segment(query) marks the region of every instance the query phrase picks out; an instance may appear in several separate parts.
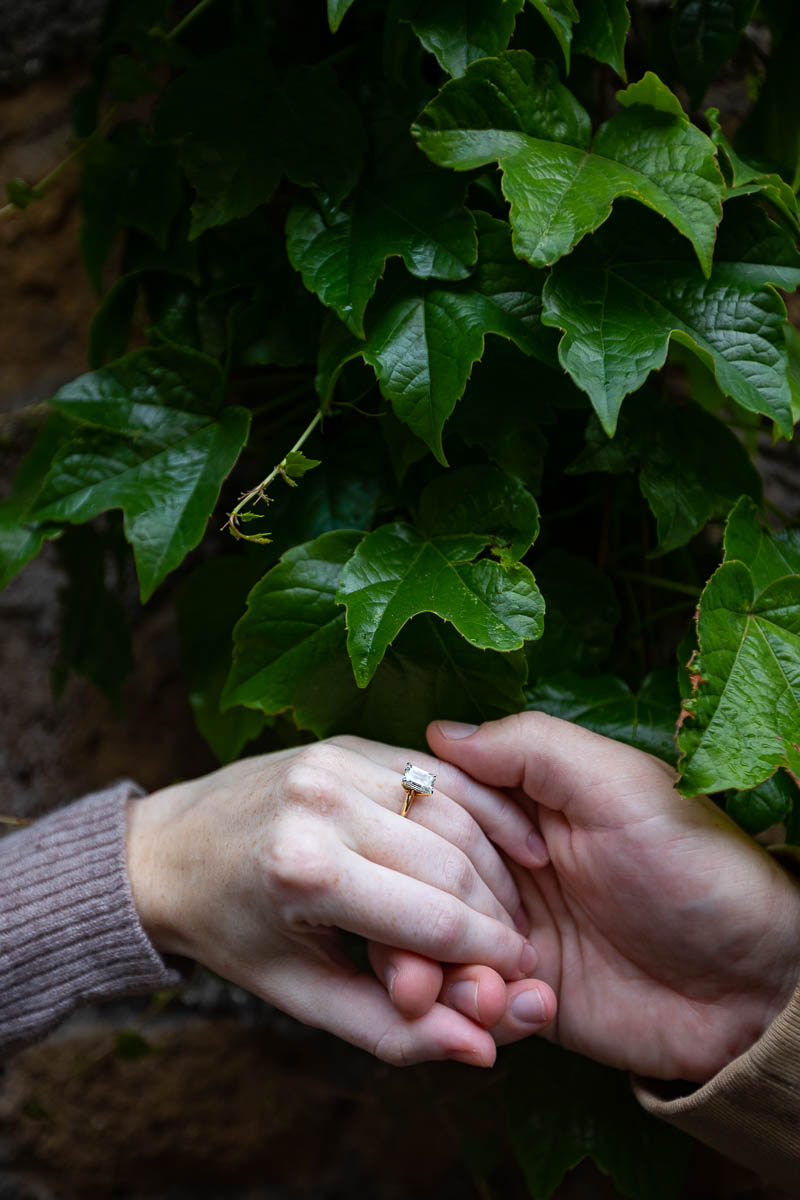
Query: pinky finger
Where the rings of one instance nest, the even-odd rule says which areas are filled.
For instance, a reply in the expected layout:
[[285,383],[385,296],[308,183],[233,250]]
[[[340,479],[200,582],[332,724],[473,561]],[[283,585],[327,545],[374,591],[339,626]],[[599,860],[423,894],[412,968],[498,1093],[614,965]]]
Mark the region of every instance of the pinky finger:
[[410,1021],[397,1012],[382,984],[371,976],[355,973],[336,963],[287,958],[271,966],[267,978],[260,981],[256,975],[242,981],[245,986],[272,1004],[310,1026],[323,1029],[393,1065],[404,1066],[426,1061],[450,1059],[476,1066],[489,1067],[495,1062],[496,1048],[492,1036],[460,1014],[438,1003],[420,1018]]
[[389,947],[376,942],[369,942],[368,947],[369,960],[378,979],[382,981],[397,1012],[410,1019],[419,1018],[429,1011],[436,1001],[442,988],[443,970],[439,963],[411,951]]

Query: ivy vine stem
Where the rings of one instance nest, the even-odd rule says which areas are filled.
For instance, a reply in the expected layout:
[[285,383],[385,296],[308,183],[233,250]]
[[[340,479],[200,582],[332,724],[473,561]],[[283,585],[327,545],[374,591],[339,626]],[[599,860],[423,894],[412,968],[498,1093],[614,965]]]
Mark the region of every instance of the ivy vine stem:
[[696,600],[699,598],[700,589],[688,584],[662,577],[629,570],[619,570],[614,572],[618,577],[627,581],[645,583],[657,588],[675,592],[689,596]]
[[241,496],[239,502],[229,514],[228,519],[223,528],[229,528],[235,538],[261,543],[265,540],[264,535],[248,535],[240,529],[237,522],[246,504],[262,502],[269,503],[269,499],[266,494],[267,489],[280,473],[285,475],[286,459],[288,455],[299,451],[322,419],[322,410],[318,410],[295,443],[283,458],[262,481]]

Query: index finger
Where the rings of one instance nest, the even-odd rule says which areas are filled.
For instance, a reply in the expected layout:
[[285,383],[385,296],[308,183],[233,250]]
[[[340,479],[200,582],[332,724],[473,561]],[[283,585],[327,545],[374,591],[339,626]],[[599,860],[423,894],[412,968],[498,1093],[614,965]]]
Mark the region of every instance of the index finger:
[[475,779],[457,766],[423,752],[406,750],[351,736],[341,736],[330,740],[401,775],[407,762],[411,762],[436,776],[436,787],[466,810],[480,826],[488,838],[507,853],[513,860],[525,867],[539,868],[547,864],[549,857],[545,843],[531,819],[515,801],[497,788]]

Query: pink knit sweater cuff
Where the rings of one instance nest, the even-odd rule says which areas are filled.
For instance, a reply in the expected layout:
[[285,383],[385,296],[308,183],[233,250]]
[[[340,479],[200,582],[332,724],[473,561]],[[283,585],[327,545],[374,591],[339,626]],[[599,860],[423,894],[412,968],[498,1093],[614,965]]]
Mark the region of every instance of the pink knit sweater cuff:
[[125,865],[126,802],[142,793],[127,780],[59,810],[26,829],[0,840],[0,1057],[42,1036],[80,1004],[175,986],[181,982],[180,973],[167,967],[143,930],[131,896]]

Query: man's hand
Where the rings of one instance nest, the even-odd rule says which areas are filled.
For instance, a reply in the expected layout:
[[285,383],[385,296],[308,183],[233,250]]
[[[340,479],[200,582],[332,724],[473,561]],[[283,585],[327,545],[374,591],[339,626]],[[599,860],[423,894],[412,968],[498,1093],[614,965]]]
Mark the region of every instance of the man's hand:
[[[513,869],[529,919],[528,935],[541,956],[536,973],[551,985],[558,999],[558,1014],[542,1035],[602,1062],[650,1076],[705,1081],[754,1042],[789,999],[800,975],[800,889],[761,847],[744,834],[706,797],[686,800],[674,788],[674,773],[661,760],[544,714],[530,712],[485,725],[477,730],[438,721],[428,731],[433,752],[486,784],[511,790],[536,818],[550,856],[550,865],[537,871]],[[454,1006],[473,1015],[482,987],[495,994],[500,980],[487,969],[462,967],[444,982],[443,997],[454,979],[478,983],[465,1010],[462,991],[449,996]],[[514,999],[533,986],[528,982],[508,984],[508,1008],[495,1029],[498,1042],[512,1040],[528,1031],[513,1015]]]

